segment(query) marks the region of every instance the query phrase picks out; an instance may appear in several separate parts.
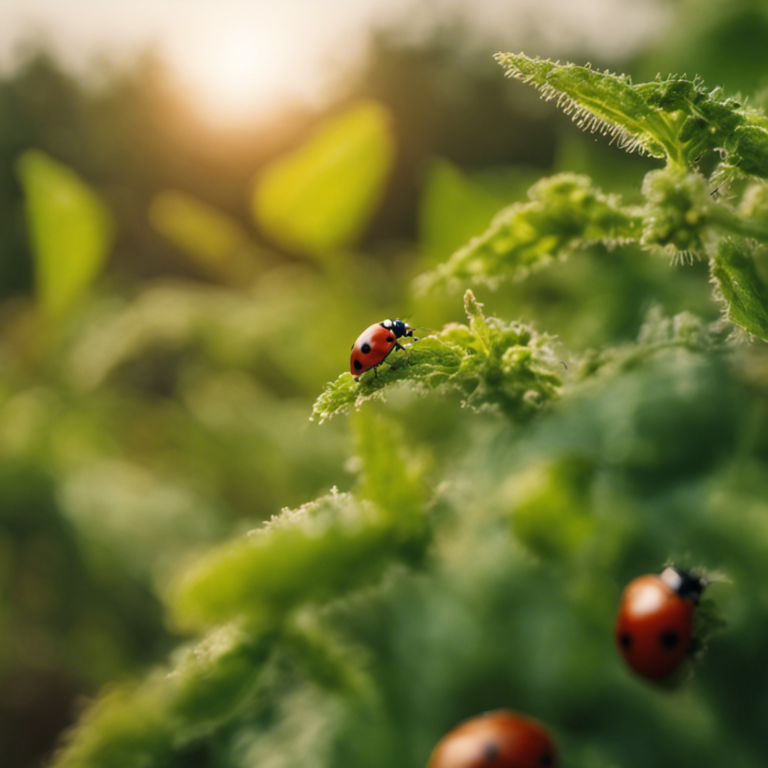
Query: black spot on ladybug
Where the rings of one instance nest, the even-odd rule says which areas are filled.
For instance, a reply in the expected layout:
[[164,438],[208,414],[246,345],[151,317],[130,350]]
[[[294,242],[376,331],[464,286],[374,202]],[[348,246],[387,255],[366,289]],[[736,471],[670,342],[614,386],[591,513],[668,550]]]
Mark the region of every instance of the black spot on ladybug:
[[369,343],[366,342],[362,345],[361,350],[363,354],[367,354],[371,352],[371,347]]
[[355,369],[358,370],[359,370],[363,367],[361,362],[358,360],[354,360],[353,364]]
[[394,341],[394,338],[390,336],[389,335],[386,339],[387,342],[391,342]]
[[552,758],[551,754],[547,753],[545,753],[540,759],[539,763],[543,766],[548,766],[552,765]]
[[486,744],[484,748],[484,757],[486,761],[494,761],[498,757],[499,753],[499,749],[496,743],[492,742]]
[[667,649],[673,649],[680,643],[680,635],[674,630],[669,630],[661,633],[659,640],[661,646]]
[[622,633],[620,636],[619,641],[622,647],[628,649],[632,647],[633,641],[631,635],[627,633]]

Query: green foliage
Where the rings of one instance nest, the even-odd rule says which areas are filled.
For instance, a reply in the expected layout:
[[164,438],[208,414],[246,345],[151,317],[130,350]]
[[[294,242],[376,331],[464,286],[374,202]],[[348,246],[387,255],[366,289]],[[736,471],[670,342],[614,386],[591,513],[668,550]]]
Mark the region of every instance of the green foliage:
[[383,106],[374,102],[362,102],[319,128],[313,137],[293,153],[275,161],[259,175],[253,199],[254,213],[259,224],[269,237],[283,247],[327,259],[336,251],[352,245],[367,223],[381,197],[393,160],[394,150],[390,117]]
[[263,629],[279,626],[293,609],[308,603],[321,603],[378,577],[394,559],[418,555],[423,543],[424,525],[422,511],[424,498],[418,466],[404,460],[398,443],[385,426],[361,419],[358,444],[363,470],[360,498],[335,491],[294,511],[285,510],[264,528],[212,551],[185,573],[172,590],[171,605],[177,623],[187,627],[198,627],[244,616],[253,624]]
[[[437,740],[464,718],[495,708],[515,708],[547,723],[567,765],[701,768],[762,766],[768,746],[764,721],[768,673],[763,657],[768,623],[768,354],[732,324],[766,338],[765,246],[768,188],[760,179],[762,118],[682,77],[635,86],[626,78],[512,56],[506,63],[627,142],[669,160],[639,185],[619,162],[603,172],[624,198],[601,191],[585,174],[546,177],[464,249],[461,242],[485,226],[494,192],[478,175],[439,162],[430,175],[422,208],[423,261],[381,209],[374,237],[353,255],[347,250],[371,213],[389,163],[378,150],[393,137],[377,105],[361,127],[317,137],[275,166],[274,239],[335,269],[272,252],[247,276],[227,254],[255,252],[246,228],[190,184],[148,184],[152,222],[176,244],[215,262],[218,285],[148,276],[126,286],[115,271],[90,301],[73,302],[54,333],[40,329],[23,301],[3,305],[0,333],[0,618],[11,642],[0,644],[0,750],[11,768],[35,764],[9,755],[5,740],[28,731],[38,712],[68,711],[76,693],[96,696],[53,759],[55,768],[296,767],[422,768]],[[708,641],[669,685],[680,693],[672,697],[629,674],[613,645],[617,598],[628,580],[673,563],[713,575],[697,617],[697,641]],[[355,383],[347,372],[349,338],[376,318],[395,315],[438,328]],[[411,316],[404,285],[455,246],[460,251],[427,279]],[[457,299],[432,287],[468,281],[486,283],[499,291],[464,295],[465,323]],[[141,672],[168,652],[168,625],[207,633],[189,640],[161,666]],[[522,125],[479,114],[475,123],[507,144]],[[523,316],[568,339],[555,356],[553,338],[506,318]],[[536,267],[579,251],[584,256],[545,271]],[[408,138],[398,122],[399,155],[411,160]],[[718,321],[709,275],[729,315]],[[578,156],[584,166],[604,162],[591,150]],[[140,681],[97,688],[129,673]],[[505,168],[496,173],[520,180],[527,172]],[[673,271],[659,252],[686,264]],[[247,169],[229,202],[245,191]],[[309,216],[328,215],[329,230]]]
[[409,350],[407,360],[393,362],[392,367],[380,374],[366,372],[357,382],[345,373],[328,385],[315,404],[312,418],[321,422],[338,414],[358,410],[365,401],[381,399],[387,389],[398,382],[407,381],[418,391],[425,393],[433,389],[446,391],[457,390],[463,395],[462,404],[476,410],[497,408],[513,421],[524,421],[557,395],[561,379],[554,371],[554,361],[548,338],[519,323],[506,324],[495,318],[486,319],[472,292],[466,291],[465,308],[470,325],[450,324],[440,332],[414,344]]
[[567,114],[571,114],[581,127],[606,133],[618,139],[619,146],[631,150],[639,149],[657,157],[671,154],[672,140],[669,121],[664,113],[654,109],[626,76],[604,73],[571,64],[563,65],[546,60],[531,59],[523,54],[499,53],[495,58],[505,69],[508,77],[513,77],[535,86],[546,99],[556,98]]
[[[436,269],[419,278],[415,287],[423,294],[439,285],[454,285],[468,281],[496,286],[504,280],[521,278],[534,268],[596,243],[610,247],[632,243],[652,252],[661,249],[680,262],[705,257],[710,260],[711,273],[727,305],[728,319],[767,340],[762,308],[766,291],[744,245],[737,260],[727,238],[738,235],[768,244],[768,229],[760,202],[761,184],[750,187],[743,203],[735,209],[725,200],[714,198],[720,186],[740,175],[766,177],[763,167],[768,148],[768,118],[729,99],[724,99],[718,89],[708,93],[699,82],[678,78],[636,85],[627,77],[508,53],[496,56],[509,75],[537,86],[546,98],[554,98],[584,126],[613,134],[626,149],[641,149],[669,160],[666,168],[648,173],[642,187],[643,205],[628,206],[596,189],[588,177],[564,174],[540,181],[528,192],[532,202],[514,204],[497,215],[490,227]],[[700,172],[689,170],[704,154],[716,150],[720,158],[709,181]]]
[[38,297],[43,310],[51,319],[58,319],[75,305],[98,275],[108,254],[112,240],[112,221],[104,205],[92,190],[71,170],[39,151],[29,150],[18,161],[18,172],[25,194],[28,226],[35,256],[35,271]]
[[399,542],[398,531],[372,509],[355,503],[349,496],[335,495],[313,502],[294,513],[285,512],[265,530],[223,546],[209,553],[187,572],[173,590],[172,604],[174,617],[180,625],[189,627],[204,626],[245,615],[259,627],[271,628],[286,610],[309,601],[324,601],[351,585],[379,575],[397,549]]

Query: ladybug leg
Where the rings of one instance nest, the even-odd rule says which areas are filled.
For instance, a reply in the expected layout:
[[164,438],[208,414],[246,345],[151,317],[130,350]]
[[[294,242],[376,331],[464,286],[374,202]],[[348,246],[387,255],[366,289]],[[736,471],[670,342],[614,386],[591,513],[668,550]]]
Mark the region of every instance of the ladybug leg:
[[403,345],[399,343],[395,343],[394,349],[404,351],[406,354],[406,359],[410,365],[410,360],[408,352],[406,348],[410,346],[419,339],[415,339],[408,344]]

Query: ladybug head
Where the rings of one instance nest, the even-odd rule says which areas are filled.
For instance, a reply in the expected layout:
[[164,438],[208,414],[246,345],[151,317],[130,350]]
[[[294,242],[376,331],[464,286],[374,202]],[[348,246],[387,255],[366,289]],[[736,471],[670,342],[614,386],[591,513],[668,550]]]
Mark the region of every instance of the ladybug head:
[[396,338],[407,337],[411,337],[414,329],[409,327],[404,321],[399,320],[386,320],[380,325],[392,330]]
[[691,572],[673,566],[669,566],[661,573],[660,577],[666,584],[683,598],[691,600],[694,604],[698,604],[700,596],[707,583],[705,579]]

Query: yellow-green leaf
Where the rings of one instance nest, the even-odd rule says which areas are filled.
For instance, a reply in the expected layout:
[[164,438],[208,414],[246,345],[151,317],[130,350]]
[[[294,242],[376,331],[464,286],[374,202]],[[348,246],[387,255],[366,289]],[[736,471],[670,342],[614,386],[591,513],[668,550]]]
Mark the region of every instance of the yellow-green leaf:
[[56,319],[66,313],[88,288],[102,268],[112,243],[113,235],[112,219],[104,204],[88,185],[71,169],[38,150],[29,150],[18,161],[18,173],[24,191],[28,226],[35,262],[35,276],[38,299],[45,313]]
[[255,274],[254,248],[244,227],[228,214],[186,193],[173,190],[166,190],[157,195],[151,202],[148,213],[150,221],[155,229],[179,248],[207,273],[239,283],[246,282]]
[[321,126],[307,142],[292,153],[276,160],[263,171],[257,180],[253,201],[254,214],[263,231],[277,244],[292,251],[321,256],[351,245],[362,232],[380,201],[393,160],[395,148],[390,115],[379,103],[368,101],[356,105],[340,116]]

